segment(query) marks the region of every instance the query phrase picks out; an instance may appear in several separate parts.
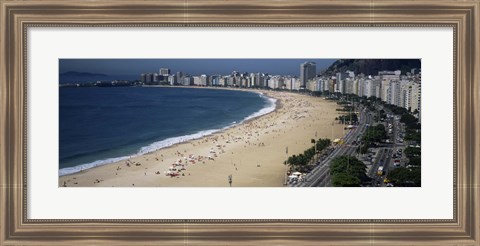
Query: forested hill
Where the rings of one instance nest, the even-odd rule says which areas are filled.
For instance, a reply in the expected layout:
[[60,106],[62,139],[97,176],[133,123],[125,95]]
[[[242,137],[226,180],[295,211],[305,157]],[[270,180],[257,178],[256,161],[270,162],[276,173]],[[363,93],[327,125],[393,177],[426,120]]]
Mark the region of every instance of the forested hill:
[[421,69],[421,59],[340,59],[335,62],[329,67],[327,69],[324,74],[327,75],[334,75],[339,72],[354,71],[356,75],[362,73],[366,75],[377,75],[379,71],[389,70],[387,71],[401,70],[403,75],[407,73],[413,68]]

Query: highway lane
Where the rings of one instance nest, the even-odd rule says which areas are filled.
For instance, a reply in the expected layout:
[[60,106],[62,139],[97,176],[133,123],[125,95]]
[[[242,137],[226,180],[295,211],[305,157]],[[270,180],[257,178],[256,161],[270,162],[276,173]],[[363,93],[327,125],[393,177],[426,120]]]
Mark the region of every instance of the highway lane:
[[[392,137],[391,141],[392,145],[388,147],[390,152],[388,156],[388,157],[385,162],[385,168],[384,166],[385,173],[384,177],[386,177],[390,171],[395,170],[393,169],[397,168],[394,164],[394,160],[393,156],[394,152],[396,154],[398,149],[404,149],[404,144],[398,141],[404,138],[400,137],[400,132],[403,132],[402,127],[400,121],[397,117],[398,116],[393,116],[391,121],[392,127]],[[405,160],[403,154],[401,156],[397,157],[397,158],[401,160],[401,165],[399,166],[405,166]],[[390,110],[386,109],[386,113],[393,114]],[[382,186],[383,186],[387,185],[382,181]]]
[[370,177],[372,177],[376,176],[380,162],[384,159],[385,152],[385,148],[379,148],[374,161],[372,164],[372,166],[367,175]]
[[[374,164],[374,165],[368,174],[368,176],[372,178],[372,186],[384,186],[383,180],[385,176],[385,170],[388,170],[392,152],[391,148],[381,148],[381,154],[379,149],[379,155],[377,155],[377,158]],[[382,175],[378,175],[378,168],[383,165],[384,170],[384,174]]]

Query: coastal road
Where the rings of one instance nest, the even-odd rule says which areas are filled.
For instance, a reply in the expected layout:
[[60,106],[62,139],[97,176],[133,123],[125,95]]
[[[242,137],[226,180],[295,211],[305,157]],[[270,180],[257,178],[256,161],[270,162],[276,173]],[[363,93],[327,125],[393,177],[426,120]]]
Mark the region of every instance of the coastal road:
[[306,181],[295,184],[291,184],[290,186],[295,187],[319,187],[326,186],[330,185],[330,179],[329,170],[330,162],[335,158],[339,156],[348,155],[355,155],[358,146],[352,144],[358,138],[363,135],[369,123],[370,125],[372,121],[372,117],[370,113],[365,111],[361,107],[360,114],[359,123],[356,128],[349,131],[343,138],[344,143],[337,145],[333,151],[324,159],[319,161],[318,165],[306,176]]

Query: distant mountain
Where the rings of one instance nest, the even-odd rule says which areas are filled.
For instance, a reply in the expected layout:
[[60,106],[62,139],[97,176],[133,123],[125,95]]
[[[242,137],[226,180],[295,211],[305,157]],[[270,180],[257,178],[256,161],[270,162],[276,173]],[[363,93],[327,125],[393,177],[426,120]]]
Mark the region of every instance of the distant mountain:
[[108,75],[104,74],[96,73],[83,72],[71,71],[67,71],[69,72],[60,73],[60,75],[67,76],[76,76],[80,77],[93,76],[102,76],[104,77]]
[[109,76],[105,74],[95,73],[84,72],[72,71],[67,71],[69,72],[60,73],[59,76],[60,83],[68,83],[77,82],[75,83],[91,82],[104,79],[108,77]]
[[67,71],[69,72],[60,73],[59,76],[59,80],[61,84],[68,83],[86,83],[100,81],[124,80],[133,80],[138,79],[139,75],[110,75],[99,73],[80,72],[76,71]]
[[353,71],[357,74],[362,73],[366,75],[378,75],[378,71],[389,70],[387,71],[401,70],[403,75],[407,73],[413,68],[421,69],[421,59],[340,59],[335,62],[329,67],[327,69],[324,74],[327,75],[334,75],[339,72],[344,72],[348,70]]

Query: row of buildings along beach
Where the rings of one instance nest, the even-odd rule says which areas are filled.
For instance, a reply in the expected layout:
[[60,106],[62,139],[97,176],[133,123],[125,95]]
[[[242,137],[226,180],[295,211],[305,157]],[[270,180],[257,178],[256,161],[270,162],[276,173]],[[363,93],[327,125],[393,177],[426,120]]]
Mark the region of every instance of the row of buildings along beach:
[[421,105],[421,71],[415,68],[405,74],[401,74],[401,70],[389,71],[380,71],[375,75],[356,74],[352,71],[339,72],[331,76],[317,74],[316,65],[314,62],[305,62],[300,65],[300,76],[284,75],[273,75],[259,72],[253,73],[233,71],[231,74],[225,75],[216,74],[212,75],[203,74],[194,76],[181,72],[172,73],[169,68],[160,68],[158,73],[141,73],[140,78],[141,82],[146,85],[157,85],[206,86],[277,89],[295,91],[303,91],[329,93],[354,94],[360,96],[371,97],[375,97],[387,103],[408,109],[412,112],[417,112],[417,116],[420,117]]

